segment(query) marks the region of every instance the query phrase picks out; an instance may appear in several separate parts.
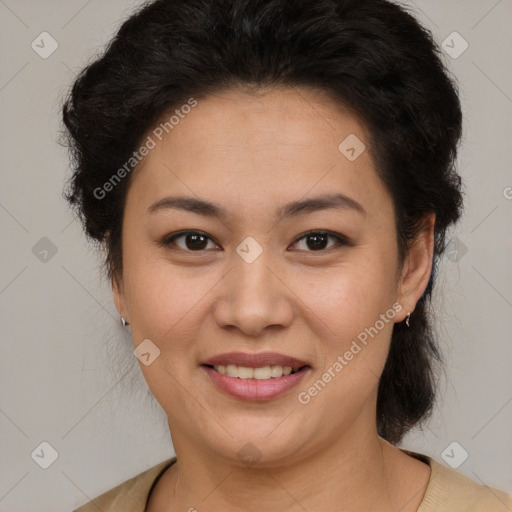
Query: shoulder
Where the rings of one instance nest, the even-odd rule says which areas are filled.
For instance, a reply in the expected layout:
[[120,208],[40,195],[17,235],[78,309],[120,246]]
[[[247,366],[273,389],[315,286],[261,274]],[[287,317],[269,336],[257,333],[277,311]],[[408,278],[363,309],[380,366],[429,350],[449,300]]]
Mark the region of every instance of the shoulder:
[[100,510],[103,512],[144,512],[146,503],[147,497],[153,485],[165,470],[176,461],[176,456],[164,461],[124,482],[112,489],[102,494],[72,512],[96,512]]
[[425,495],[417,512],[463,512],[510,512],[512,508],[512,497],[502,491],[477,483],[466,476],[435,461],[425,456],[431,468],[431,474]]

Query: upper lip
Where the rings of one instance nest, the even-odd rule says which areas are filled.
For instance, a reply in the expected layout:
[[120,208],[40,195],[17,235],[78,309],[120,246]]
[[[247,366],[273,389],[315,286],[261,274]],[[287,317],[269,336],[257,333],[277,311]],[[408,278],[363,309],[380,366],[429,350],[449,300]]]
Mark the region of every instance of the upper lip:
[[202,362],[202,364],[214,366],[221,365],[232,365],[256,368],[267,366],[276,365],[292,367],[294,369],[298,369],[304,366],[309,366],[307,362],[290,356],[273,352],[248,353],[242,352],[231,352],[216,355]]

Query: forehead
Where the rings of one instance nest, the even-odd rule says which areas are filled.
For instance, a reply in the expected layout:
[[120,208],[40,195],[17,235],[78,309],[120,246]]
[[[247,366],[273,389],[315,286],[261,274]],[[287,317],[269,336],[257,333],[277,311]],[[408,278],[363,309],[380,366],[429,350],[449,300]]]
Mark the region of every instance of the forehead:
[[[254,93],[232,90],[212,95],[197,101],[197,105],[166,125],[173,113],[164,115],[159,122],[148,134],[155,142],[154,147],[138,166],[133,177],[129,195],[133,199],[148,205],[168,195],[178,192],[202,198],[216,198],[242,210],[254,205],[264,210],[268,204],[280,204],[285,199],[293,200],[310,195],[341,192],[354,198],[357,202],[383,206],[382,202],[389,202],[389,197],[375,171],[373,160],[368,149],[367,129],[358,118],[321,92],[306,88],[278,88]],[[346,153],[345,140],[360,154]]]

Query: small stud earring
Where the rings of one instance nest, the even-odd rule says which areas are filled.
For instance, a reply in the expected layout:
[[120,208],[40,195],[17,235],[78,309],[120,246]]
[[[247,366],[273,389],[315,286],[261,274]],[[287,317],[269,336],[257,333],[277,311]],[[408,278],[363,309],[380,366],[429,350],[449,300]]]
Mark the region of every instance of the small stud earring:
[[125,318],[121,316],[120,319],[122,325],[124,326],[128,326],[130,324],[124,319]]
[[406,317],[405,324],[406,322],[407,327],[409,327],[409,322],[411,314],[412,313],[408,313]]

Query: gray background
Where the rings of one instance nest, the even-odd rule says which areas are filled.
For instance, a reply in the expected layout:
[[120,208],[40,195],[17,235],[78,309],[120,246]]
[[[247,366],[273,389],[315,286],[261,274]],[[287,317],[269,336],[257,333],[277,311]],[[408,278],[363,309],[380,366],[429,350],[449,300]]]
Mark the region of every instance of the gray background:
[[[87,243],[60,194],[69,169],[66,150],[58,145],[61,99],[76,74],[103,46],[137,2],[88,0],[52,1],[0,0],[2,64],[0,68],[1,154],[0,222],[2,231],[0,294],[2,351],[0,381],[0,511],[67,511],[174,454],[164,415],[152,399],[133,355],[128,334],[119,324],[107,282],[99,277],[100,256]],[[456,31],[470,44],[466,51],[456,58],[445,53],[445,58],[460,83],[466,126],[459,166],[467,192],[465,217],[453,234],[450,251],[443,260],[436,298],[440,311],[438,331],[447,362],[439,393],[439,402],[431,421],[408,436],[402,446],[428,454],[444,464],[442,453],[454,440],[460,444],[445,451],[451,463],[462,461],[465,449],[469,456],[457,469],[477,481],[512,493],[512,353],[510,336],[512,331],[511,156],[512,65],[511,38],[512,0],[420,0],[410,4],[440,43],[446,39],[452,54],[461,50],[462,41],[450,35]],[[42,469],[30,455],[45,440],[59,453],[49,469]],[[45,30],[58,42],[58,49],[44,60],[30,45]]]

